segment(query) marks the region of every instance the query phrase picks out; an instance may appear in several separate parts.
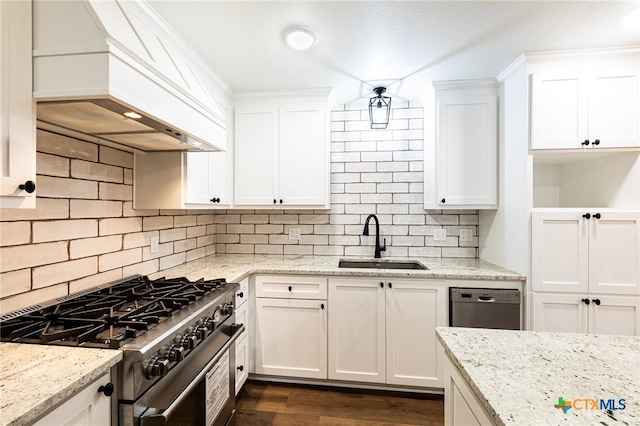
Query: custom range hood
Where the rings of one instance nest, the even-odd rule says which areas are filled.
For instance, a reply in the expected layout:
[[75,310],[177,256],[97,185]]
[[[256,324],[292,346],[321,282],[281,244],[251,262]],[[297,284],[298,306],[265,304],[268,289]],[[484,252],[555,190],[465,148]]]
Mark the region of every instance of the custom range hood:
[[99,142],[134,148],[143,151],[196,150],[227,150],[225,95],[228,89],[225,83],[206,66],[202,60],[143,0],[36,0],[34,4],[34,98],[37,103],[37,116],[39,128]]

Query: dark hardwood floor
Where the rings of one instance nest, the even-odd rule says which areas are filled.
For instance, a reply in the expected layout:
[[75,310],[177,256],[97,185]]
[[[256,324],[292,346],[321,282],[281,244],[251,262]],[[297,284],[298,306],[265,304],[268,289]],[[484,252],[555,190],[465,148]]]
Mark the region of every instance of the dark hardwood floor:
[[245,384],[237,403],[236,424],[240,426],[269,425],[339,425],[343,426],[360,425],[390,426],[407,425],[444,425],[444,409],[443,398],[437,395],[405,394],[359,390],[279,384],[250,381]]

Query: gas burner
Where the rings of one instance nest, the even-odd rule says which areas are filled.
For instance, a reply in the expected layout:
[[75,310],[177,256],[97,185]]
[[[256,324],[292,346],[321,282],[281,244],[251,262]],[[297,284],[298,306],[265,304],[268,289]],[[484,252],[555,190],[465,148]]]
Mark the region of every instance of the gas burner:
[[0,334],[2,342],[32,343],[109,348],[118,348],[156,326],[182,310],[222,288],[227,284],[225,279],[189,281],[185,278],[161,278],[152,280],[144,276],[132,279],[107,287],[74,297],[18,317],[14,317],[1,321]]

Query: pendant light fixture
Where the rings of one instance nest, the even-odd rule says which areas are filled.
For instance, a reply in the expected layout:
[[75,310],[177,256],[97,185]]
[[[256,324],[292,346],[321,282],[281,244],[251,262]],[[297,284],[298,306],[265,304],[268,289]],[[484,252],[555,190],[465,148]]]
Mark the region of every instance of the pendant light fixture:
[[377,96],[370,98],[369,105],[369,109],[370,125],[371,129],[383,129],[387,128],[389,121],[390,113],[391,97],[382,96],[386,91],[386,87],[377,87],[373,90]]

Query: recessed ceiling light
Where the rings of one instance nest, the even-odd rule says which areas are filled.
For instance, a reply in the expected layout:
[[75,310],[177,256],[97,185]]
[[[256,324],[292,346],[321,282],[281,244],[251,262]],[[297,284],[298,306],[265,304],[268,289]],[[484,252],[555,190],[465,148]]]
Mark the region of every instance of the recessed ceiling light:
[[137,119],[135,120],[142,118],[142,116],[141,115],[137,113],[132,111],[128,111],[123,114],[125,116],[132,119]]
[[292,48],[296,50],[304,50],[308,49],[314,45],[316,41],[316,37],[314,32],[307,28],[301,27],[292,27],[286,31],[284,37],[287,44]]

